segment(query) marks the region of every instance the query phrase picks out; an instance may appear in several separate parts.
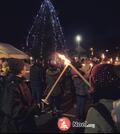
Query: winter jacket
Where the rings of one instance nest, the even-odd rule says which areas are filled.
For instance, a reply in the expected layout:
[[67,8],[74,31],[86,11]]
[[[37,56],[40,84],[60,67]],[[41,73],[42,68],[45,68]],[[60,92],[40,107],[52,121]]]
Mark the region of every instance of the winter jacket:
[[88,87],[84,81],[79,77],[76,75],[74,75],[73,78],[74,85],[75,89],[76,95],[86,96],[88,93]]
[[33,122],[34,122],[32,117],[33,115],[34,107],[32,105],[33,102],[30,91],[27,86],[26,83],[24,83],[23,79],[16,76],[15,77],[7,81],[6,85],[5,90],[2,101],[2,110],[5,115],[3,122],[3,123],[2,127],[1,132],[5,133],[8,132],[21,132],[21,128],[23,124],[27,124],[29,126],[30,123]]
[[[46,79],[47,89],[48,91],[46,92],[49,92],[51,88],[59,76],[60,74],[60,70],[58,69],[54,70],[50,69],[47,69],[46,72]],[[61,94],[61,82],[59,81],[52,93],[51,96],[56,96]]]

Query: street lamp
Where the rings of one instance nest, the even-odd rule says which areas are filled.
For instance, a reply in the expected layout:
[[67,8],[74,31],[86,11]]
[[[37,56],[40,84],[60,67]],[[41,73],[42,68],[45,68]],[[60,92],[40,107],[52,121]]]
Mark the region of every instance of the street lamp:
[[79,53],[80,50],[80,42],[82,41],[82,37],[79,35],[78,34],[75,38],[75,40],[77,44],[77,48],[76,48]]
[[108,48],[107,50],[104,51],[109,52]]

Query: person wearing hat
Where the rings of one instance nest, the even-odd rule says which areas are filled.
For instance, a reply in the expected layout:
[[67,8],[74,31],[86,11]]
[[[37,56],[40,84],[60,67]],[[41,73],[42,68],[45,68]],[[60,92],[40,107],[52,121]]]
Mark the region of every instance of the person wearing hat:
[[87,115],[86,120],[88,124],[95,124],[95,128],[87,127],[85,129],[85,133],[108,133],[117,132],[116,126],[113,120],[112,119],[111,115],[113,102],[114,101],[120,98],[120,79],[117,72],[116,71],[115,66],[111,64],[101,64],[97,65],[92,69],[89,80],[90,80],[91,85],[94,91],[94,102],[95,104],[89,108]]

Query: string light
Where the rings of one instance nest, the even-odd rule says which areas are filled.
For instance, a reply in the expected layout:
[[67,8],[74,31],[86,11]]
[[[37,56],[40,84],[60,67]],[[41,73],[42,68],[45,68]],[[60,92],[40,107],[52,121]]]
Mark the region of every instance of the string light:
[[[26,44],[28,47],[32,47],[34,51],[34,47],[36,49],[35,52],[35,54],[37,54],[36,51],[38,52],[40,56],[44,57],[47,56],[49,57],[50,53],[55,52],[55,51],[60,50],[64,51],[65,42],[63,33],[62,28],[60,24],[59,19],[56,13],[55,9],[50,0],[44,0],[36,16],[33,24],[31,28],[28,33],[27,39],[26,40]],[[47,52],[46,50],[47,47]]]

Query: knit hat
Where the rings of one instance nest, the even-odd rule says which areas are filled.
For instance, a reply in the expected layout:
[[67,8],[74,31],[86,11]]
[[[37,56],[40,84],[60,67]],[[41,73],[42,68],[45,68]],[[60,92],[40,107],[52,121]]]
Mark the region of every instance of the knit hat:
[[110,64],[100,64],[98,65],[97,65],[92,69],[89,80],[90,80],[91,85],[93,88],[94,89],[98,88],[111,87],[117,87],[120,82],[120,80],[119,82],[120,78],[118,74],[119,74],[120,70],[119,68],[114,65]]

